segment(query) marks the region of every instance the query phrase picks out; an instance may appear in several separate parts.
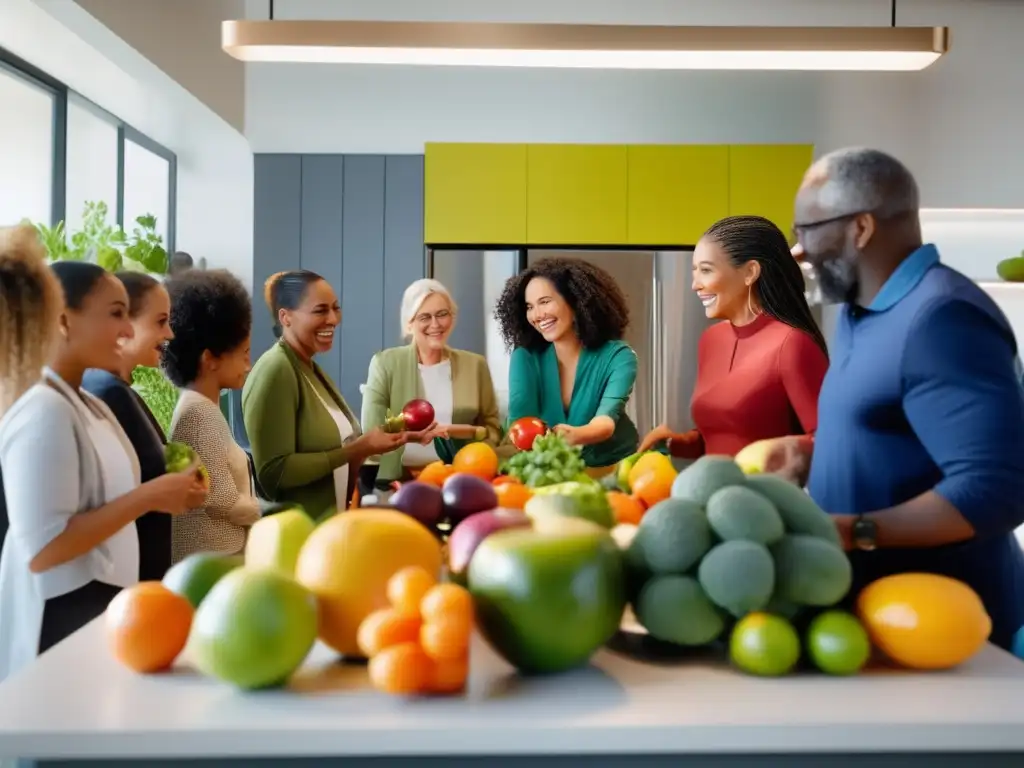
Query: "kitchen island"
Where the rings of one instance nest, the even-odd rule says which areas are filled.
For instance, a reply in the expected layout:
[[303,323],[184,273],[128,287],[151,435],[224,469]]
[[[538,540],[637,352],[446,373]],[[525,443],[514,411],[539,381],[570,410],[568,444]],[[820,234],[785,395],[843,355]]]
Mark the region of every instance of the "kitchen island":
[[480,641],[474,643],[471,683],[464,697],[404,700],[370,690],[365,666],[339,663],[327,649],[318,646],[287,689],[243,694],[193,673],[186,665],[164,675],[140,676],[119,667],[107,652],[98,620],[44,655],[34,665],[0,685],[0,757],[19,756],[45,766],[191,766],[405,766],[589,766],[815,766],[967,766],[1024,766],[1024,663],[990,646],[956,672],[924,674],[880,668],[849,679],[808,674],[776,679],[749,678],[705,657],[641,659],[638,638],[621,639],[595,656],[591,667],[554,677],[521,679]]

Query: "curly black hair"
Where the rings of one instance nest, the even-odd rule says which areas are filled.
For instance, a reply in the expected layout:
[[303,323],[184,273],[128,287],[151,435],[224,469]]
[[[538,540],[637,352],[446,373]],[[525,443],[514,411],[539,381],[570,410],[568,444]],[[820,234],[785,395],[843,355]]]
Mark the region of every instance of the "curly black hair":
[[629,307],[623,291],[609,273],[599,267],[581,259],[551,257],[539,260],[522,272],[510,278],[496,304],[494,316],[500,327],[500,332],[507,349],[522,347],[536,349],[546,344],[541,334],[528,322],[525,297],[526,287],[533,278],[544,278],[550,281],[574,313],[576,331],[581,342],[588,349],[596,348],[611,340],[620,340],[629,324]]
[[170,325],[175,337],[167,343],[162,359],[162,366],[167,376],[175,386],[183,387],[193,383],[199,375],[201,356],[206,349],[218,357],[236,349],[250,337],[252,322],[252,305],[248,292],[240,281],[226,270],[190,270],[173,278],[166,283],[171,302]]

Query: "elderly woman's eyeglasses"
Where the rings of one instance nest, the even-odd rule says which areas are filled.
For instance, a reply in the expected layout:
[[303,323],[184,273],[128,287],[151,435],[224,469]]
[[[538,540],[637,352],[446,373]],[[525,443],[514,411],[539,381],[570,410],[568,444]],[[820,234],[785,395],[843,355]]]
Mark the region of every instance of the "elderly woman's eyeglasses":
[[452,314],[450,310],[441,310],[435,313],[421,313],[414,318],[416,323],[425,327],[430,325],[435,320],[439,323],[443,323],[451,318]]

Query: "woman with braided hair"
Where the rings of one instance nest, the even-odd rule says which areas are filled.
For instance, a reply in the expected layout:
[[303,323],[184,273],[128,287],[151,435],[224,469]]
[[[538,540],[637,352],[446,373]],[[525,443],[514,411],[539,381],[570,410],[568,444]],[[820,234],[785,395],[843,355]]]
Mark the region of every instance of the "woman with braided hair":
[[696,429],[677,435],[668,424],[659,426],[645,437],[640,448],[646,451],[667,440],[671,454],[685,459],[707,454],[734,456],[744,447],[759,440],[790,435],[812,435],[817,427],[817,401],[828,363],[827,345],[805,299],[803,274],[781,230],[770,221],[759,216],[734,216],[718,221],[701,237],[693,256],[693,288],[704,306],[707,317],[723,320],[705,331],[699,343],[697,380],[690,407]]
[[582,457],[592,474],[600,475],[637,449],[638,433],[625,408],[635,384],[637,369],[636,353],[622,338],[630,320],[626,297],[612,276],[603,269],[580,259],[544,258],[508,280],[494,312],[507,348],[512,349],[509,374],[509,422],[528,416],[540,418],[571,445],[582,445]]

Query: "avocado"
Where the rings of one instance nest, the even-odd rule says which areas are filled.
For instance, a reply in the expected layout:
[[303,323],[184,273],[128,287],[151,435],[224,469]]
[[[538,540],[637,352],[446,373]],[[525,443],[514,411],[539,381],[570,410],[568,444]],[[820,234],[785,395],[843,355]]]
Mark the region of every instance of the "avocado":
[[999,277],[1008,282],[1024,282],[1024,251],[1020,256],[1009,258],[999,262],[996,269]]
[[726,625],[724,617],[708,598],[697,581],[689,576],[666,575],[654,577],[644,586],[637,602],[636,611],[637,619],[652,637],[660,641],[690,646],[703,645],[714,641],[724,632]]
[[734,540],[717,544],[701,561],[698,571],[698,579],[705,593],[711,601],[737,618],[741,618],[749,613],[761,610],[770,602],[775,586],[775,567],[771,554],[764,545],[752,541]]
[[734,485],[743,486],[747,477],[731,457],[712,455],[705,455],[696,460],[676,477],[671,489],[672,498],[689,500],[704,506],[715,492],[725,487]]
[[642,564],[651,574],[684,574],[699,562],[712,545],[712,534],[703,508],[694,502],[669,498],[655,504],[644,514],[629,550],[628,558],[635,563]]
[[740,486],[730,486],[716,491],[709,500],[707,506],[707,518],[712,529],[722,541],[745,540],[767,545],[773,544],[782,538],[785,533],[783,520],[773,504],[764,496],[746,487]]
[[842,549],[819,538],[801,534],[794,534],[786,536],[771,549],[775,564],[778,597],[801,606],[830,607],[838,603],[846,596],[852,585],[852,567],[846,554]]
[[787,532],[811,535],[825,540],[837,546],[841,546],[841,540],[837,529],[830,515],[821,509],[803,489],[779,476],[771,474],[759,474],[746,477],[746,486],[762,495],[773,504],[781,517]]

